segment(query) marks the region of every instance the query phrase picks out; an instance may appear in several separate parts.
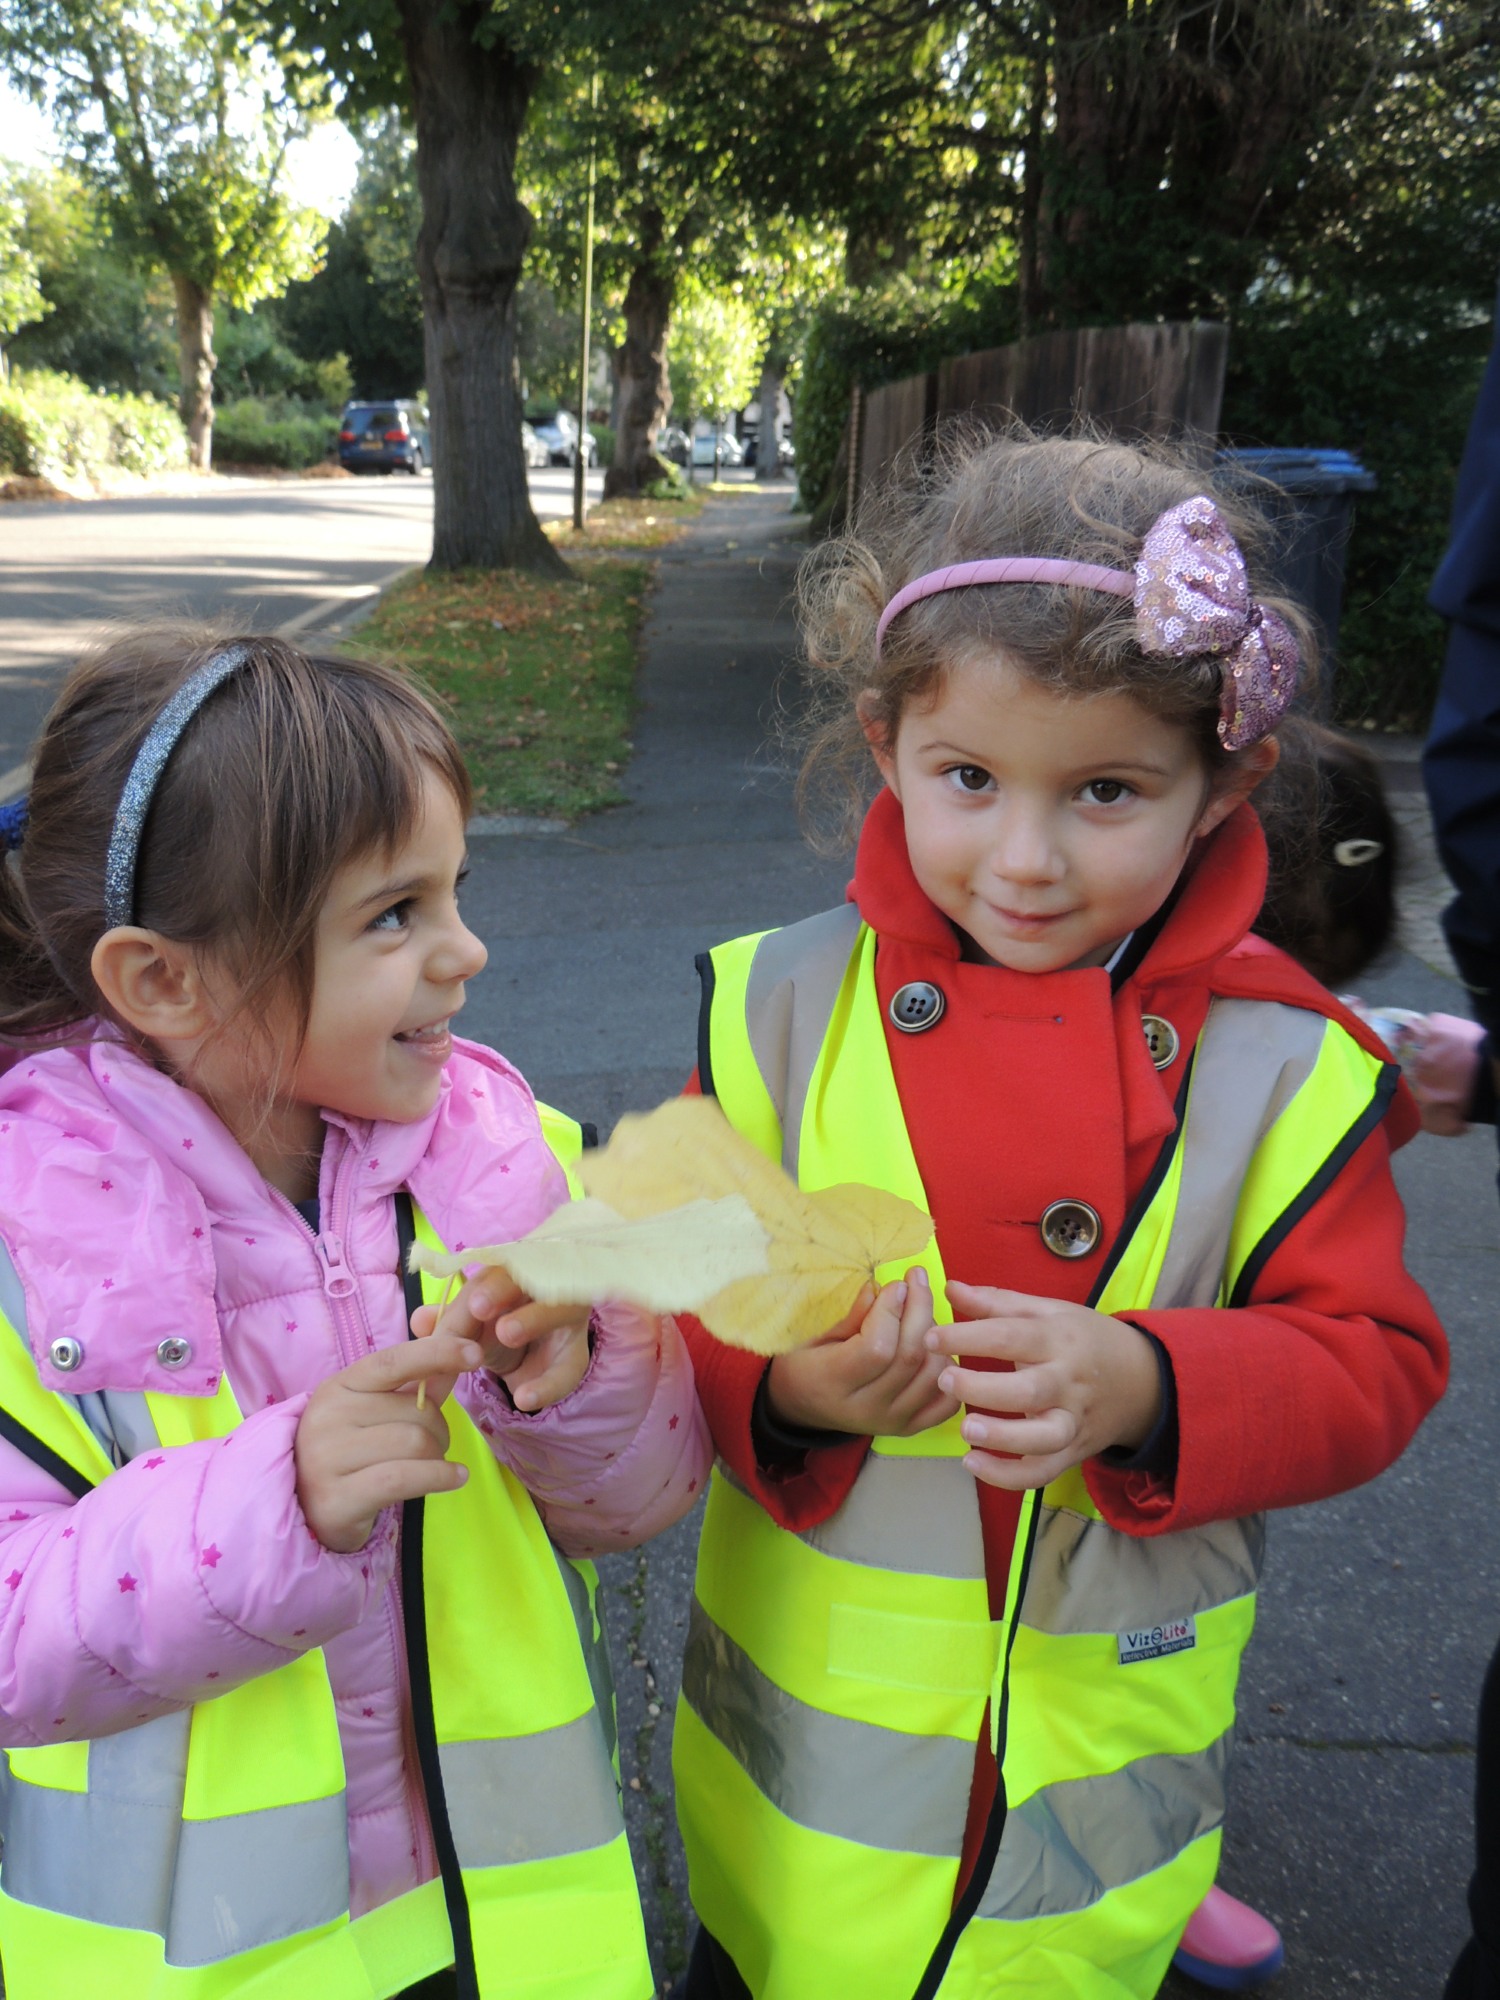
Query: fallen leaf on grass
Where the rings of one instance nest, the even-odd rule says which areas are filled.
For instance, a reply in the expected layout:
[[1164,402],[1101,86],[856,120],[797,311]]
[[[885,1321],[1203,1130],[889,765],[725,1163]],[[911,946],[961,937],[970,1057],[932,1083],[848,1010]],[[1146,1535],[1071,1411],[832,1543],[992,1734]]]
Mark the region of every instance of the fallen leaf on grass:
[[768,1269],[768,1234],[742,1196],[694,1200],[665,1214],[627,1220],[601,1200],[585,1198],[563,1206],[522,1239],[447,1255],[414,1243],[410,1256],[411,1268],[454,1279],[474,1265],[503,1266],[531,1297],[546,1304],[588,1303],[605,1298],[625,1301],[653,1312],[696,1312],[730,1281],[742,1281]]
[[623,1117],[606,1148],[586,1153],[578,1168],[587,1191],[626,1217],[671,1217],[698,1199],[743,1198],[769,1234],[769,1268],[729,1283],[694,1311],[708,1330],[725,1343],[765,1354],[784,1352],[816,1339],[845,1316],[862,1285],[887,1261],[921,1255],[932,1235],[931,1218],[913,1204],[881,1190],[852,1184],[806,1192],[732,1127],[712,1100],[684,1097],[666,1103],[647,1115]]

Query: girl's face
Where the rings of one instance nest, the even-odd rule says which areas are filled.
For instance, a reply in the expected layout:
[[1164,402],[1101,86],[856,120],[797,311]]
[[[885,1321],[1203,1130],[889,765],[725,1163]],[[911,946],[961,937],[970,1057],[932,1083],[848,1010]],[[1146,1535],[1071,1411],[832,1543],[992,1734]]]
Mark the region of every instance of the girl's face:
[[1073,698],[1043,687],[997,657],[970,660],[947,671],[934,702],[904,712],[892,746],[867,724],[878,767],[902,805],[910,860],[921,889],[989,961],[1016,971],[1035,973],[1104,965],[1127,935],[1158,911],[1175,885],[1195,841],[1221,822],[1269,766],[1237,761],[1214,783],[1187,728],[1155,717],[1124,693]]
[[[208,1098],[266,1178],[296,1199],[315,1193],[324,1108],[363,1120],[416,1121],[433,1108],[452,1047],[450,1022],[464,1003],[464,984],[486,964],[487,950],[461,921],[456,898],[465,863],[464,827],[457,803],[436,771],[424,776],[422,812],[410,837],[389,857],[375,851],[348,863],[335,877],[317,926],[313,996],[306,1036],[291,1068],[275,1080],[268,1105],[263,1044],[233,1032],[209,1040],[189,1072],[191,1082]],[[274,1005],[266,1023],[273,1041],[295,1037],[295,1017],[288,1003],[284,1025]]]

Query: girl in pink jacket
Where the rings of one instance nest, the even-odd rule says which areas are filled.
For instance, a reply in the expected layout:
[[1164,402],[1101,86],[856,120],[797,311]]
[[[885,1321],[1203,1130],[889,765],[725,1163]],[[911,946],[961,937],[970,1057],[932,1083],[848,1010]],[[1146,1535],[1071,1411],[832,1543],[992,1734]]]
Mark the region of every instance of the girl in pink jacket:
[[0,1444],[0,1721],[9,1769],[0,1792],[0,1959],[9,2000],[105,1989],[124,2000],[247,1993],[366,2000],[404,1993],[640,1999],[653,1990],[612,1767],[613,1711],[585,1556],[643,1541],[687,1510],[710,1458],[689,1364],[674,1323],[620,1307],[542,1309],[486,1270],[441,1313],[416,1303],[400,1252],[415,1227],[452,1248],[523,1235],[569,1195],[525,1080],[498,1054],[455,1037],[452,1022],[487,954],[458,915],[470,787],[456,744],[429,701],[394,671],[260,637],[223,644],[177,633],[132,634],[74,670],[42,735],[20,853],[0,869]]

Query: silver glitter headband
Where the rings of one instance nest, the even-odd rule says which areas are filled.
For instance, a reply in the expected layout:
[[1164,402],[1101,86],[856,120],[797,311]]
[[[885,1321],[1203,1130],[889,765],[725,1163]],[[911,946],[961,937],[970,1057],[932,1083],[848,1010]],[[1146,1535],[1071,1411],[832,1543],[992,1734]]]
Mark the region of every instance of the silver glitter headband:
[[213,656],[178,688],[154,720],[136,755],[119,800],[105,863],[104,910],[106,929],[133,923],[135,916],[135,880],[140,843],[155,790],[165,766],[189,722],[210,695],[251,657],[252,646],[239,641]]

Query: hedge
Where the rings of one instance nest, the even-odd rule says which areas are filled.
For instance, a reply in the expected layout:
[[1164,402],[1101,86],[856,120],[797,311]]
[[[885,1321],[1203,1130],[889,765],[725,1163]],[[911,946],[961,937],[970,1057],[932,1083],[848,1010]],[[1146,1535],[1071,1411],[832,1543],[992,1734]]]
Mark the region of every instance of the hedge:
[[0,471],[50,478],[90,478],[111,469],[141,474],[185,468],[188,462],[187,434],[173,406],[150,396],[96,392],[74,377],[48,370],[16,371],[0,389]]
[[215,413],[212,452],[214,463],[268,466],[288,470],[302,470],[324,461],[330,454],[336,441],[338,419],[297,399],[285,397],[258,398],[248,396],[222,405]]

